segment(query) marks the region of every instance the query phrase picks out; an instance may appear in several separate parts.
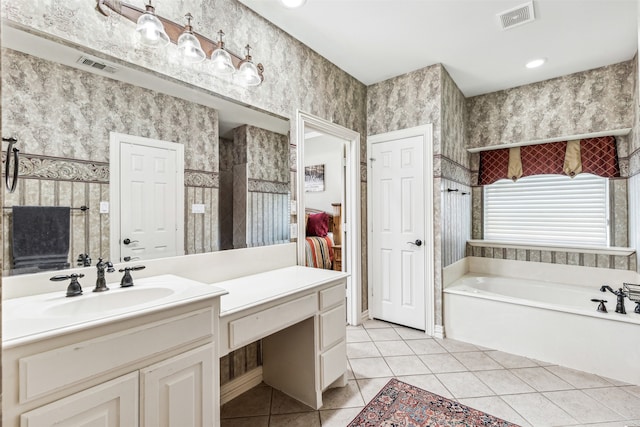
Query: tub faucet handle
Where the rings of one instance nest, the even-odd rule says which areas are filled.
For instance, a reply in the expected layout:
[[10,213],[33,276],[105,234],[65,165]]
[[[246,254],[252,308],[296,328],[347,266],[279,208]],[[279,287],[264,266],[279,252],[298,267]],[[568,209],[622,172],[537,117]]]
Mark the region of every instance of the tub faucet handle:
[[599,304],[596,311],[606,313],[608,312],[604,303],[608,302],[606,301],[608,300],[596,299],[595,298],[590,300],[593,302],[599,302]]

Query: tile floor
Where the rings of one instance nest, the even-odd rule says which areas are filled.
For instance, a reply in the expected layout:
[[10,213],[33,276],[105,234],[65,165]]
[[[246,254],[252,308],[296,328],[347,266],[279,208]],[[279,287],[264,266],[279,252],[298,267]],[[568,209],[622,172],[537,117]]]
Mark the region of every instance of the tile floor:
[[345,427],[392,377],[489,413],[522,426],[590,426],[607,427],[640,426],[640,387],[561,367],[452,340],[430,338],[418,331],[378,321],[372,319],[360,327],[347,327],[347,348],[349,367],[349,381],[347,387],[327,390],[323,396],[324,406],[318,412],[265,385],[258,386],[221,407],[222,427],[318,427]]

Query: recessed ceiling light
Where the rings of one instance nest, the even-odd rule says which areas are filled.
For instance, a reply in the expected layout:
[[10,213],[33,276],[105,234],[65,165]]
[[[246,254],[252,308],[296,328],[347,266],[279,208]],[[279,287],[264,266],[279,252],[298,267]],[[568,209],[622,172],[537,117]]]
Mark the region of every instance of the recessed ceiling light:
[[296,8],[301,6],[307,1],[305,0],[280,0],[282,4],[286,7],[291,8]]
[[526,65],[526,67],[530,69],[539,67],[543,65],[546,61],[546,58],[540,58],[528,62]]

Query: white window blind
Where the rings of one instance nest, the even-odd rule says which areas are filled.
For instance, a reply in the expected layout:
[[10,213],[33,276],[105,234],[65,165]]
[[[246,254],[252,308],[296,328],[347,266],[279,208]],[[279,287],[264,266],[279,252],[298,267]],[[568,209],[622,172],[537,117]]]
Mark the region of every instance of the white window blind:
[[598,246],[608,246],[608,190],[607,179],[589,174],[580,174],[572,179],[566,176],[556,175],[538,175],[522,178],[517,181],[501,180],[484,187],[484,239],[525,243],[535,243]]

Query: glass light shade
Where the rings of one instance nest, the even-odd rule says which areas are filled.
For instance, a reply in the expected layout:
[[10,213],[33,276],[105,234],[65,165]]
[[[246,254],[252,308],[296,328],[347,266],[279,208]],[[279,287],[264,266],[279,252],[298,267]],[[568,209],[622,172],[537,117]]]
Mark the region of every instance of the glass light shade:
[[170,41],[160,20],[151,12],[147,11],[140,16],[137,22],[136,32],[137,40],[143,45],[151,47],[165,47]]
[[256,66],[250,61],[244,61],[240,66],[238,71],[235,76],[237,83],[243,86],[258,86],[262,81],[259,74]]
[[206,57],[206,55],[202,49],[199,40],[192,34],[188,32],[184,32],[179,36],[177,43],[178,49],[184,61],[190,63],[198,63],[204,61]]
[[232,61],[231,56],[227,51],[222,48],[218,48],[212,53],[211,58],[212,70],[213,74],[218,75],[230,75],[235,72],[235,68]]

